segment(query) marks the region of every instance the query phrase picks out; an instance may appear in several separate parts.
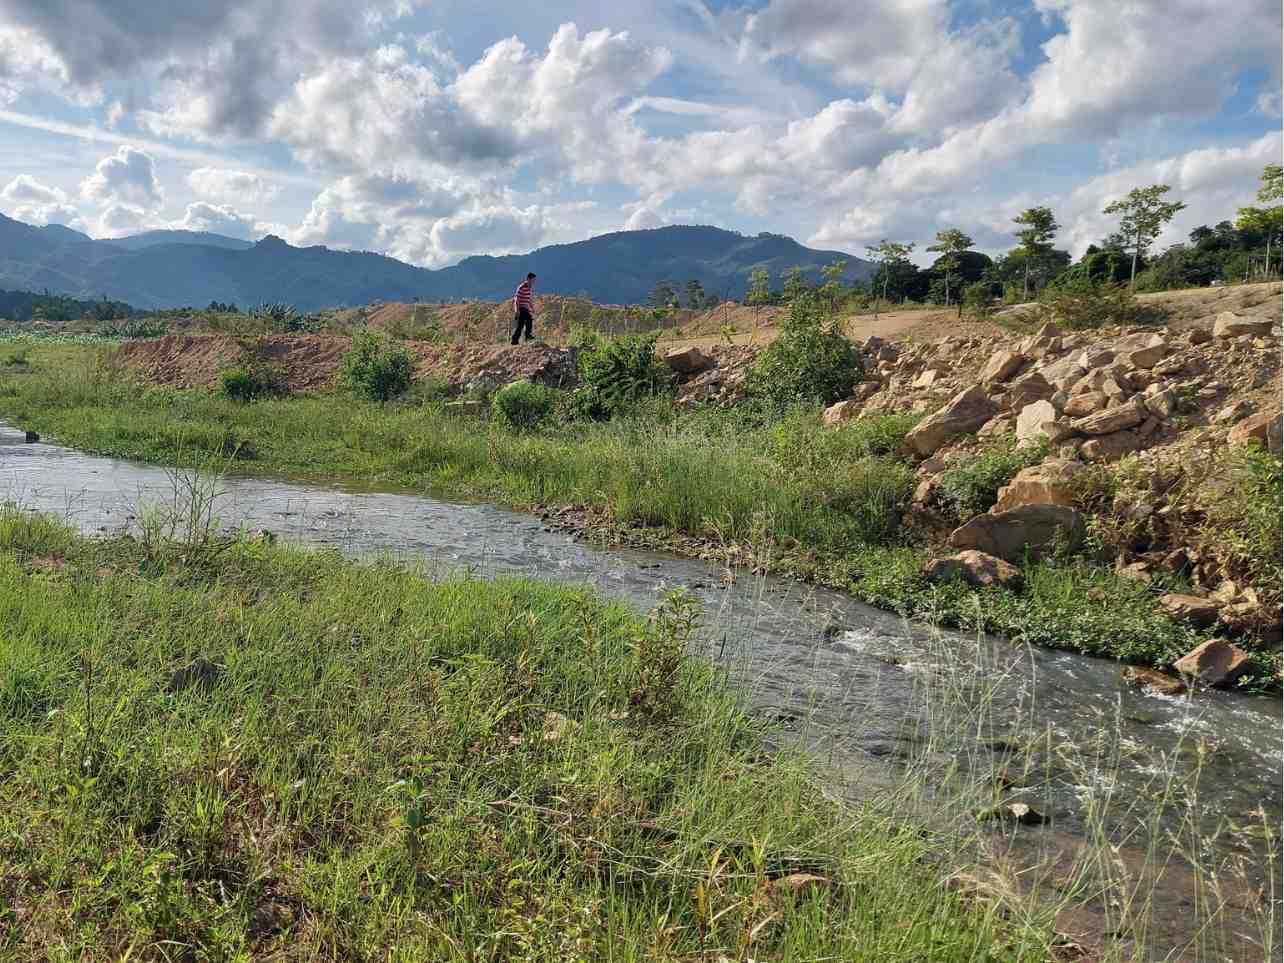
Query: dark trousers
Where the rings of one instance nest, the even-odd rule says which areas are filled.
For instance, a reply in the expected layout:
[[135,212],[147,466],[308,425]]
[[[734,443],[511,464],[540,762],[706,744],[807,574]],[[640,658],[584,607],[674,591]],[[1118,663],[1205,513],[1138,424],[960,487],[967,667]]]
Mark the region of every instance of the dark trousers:
[[530,310],[524,306],[517,310],[514,320],[514,326],[510,344],[517,345],[524,329],[525,333],[525,339],[529,341],[533,338],[533,317]]

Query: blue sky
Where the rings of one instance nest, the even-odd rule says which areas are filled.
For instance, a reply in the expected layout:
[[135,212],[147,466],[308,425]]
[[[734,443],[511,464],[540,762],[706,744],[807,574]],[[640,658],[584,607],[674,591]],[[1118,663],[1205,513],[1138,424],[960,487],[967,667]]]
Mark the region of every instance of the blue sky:
[[962,0],[704,2],[685,0],[513,4],[496,0],[133,0],[0,0],[0,211],[33,223],[64,223],[100,237],[159,227],[212,230],[251,239],[273,232],[295,243],[374,250],[435,268],[475,253],[509,253],[621,229],[690,222],[790,234],[809,244],[860,254],[883,237],[928,245],[937,230],[960,226],[991,254],[1011,246],[1011,216],[1036,203],[1052,206],[1062,226],[1060,243],[1076,252],[1113,229],[1100,208],[1133,186],[1163,181],[1188,205],[1163,240],[1172,241],[1251,202],[1262,165],[1281,161],[1281,9],[1276,0]]

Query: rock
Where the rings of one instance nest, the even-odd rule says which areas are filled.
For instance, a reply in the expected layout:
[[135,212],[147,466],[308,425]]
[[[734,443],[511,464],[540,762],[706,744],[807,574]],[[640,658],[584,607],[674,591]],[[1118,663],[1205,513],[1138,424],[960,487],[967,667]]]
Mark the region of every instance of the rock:
[[544,742],[558,742],[575,733],[579,726],[577,722],[560,713],[550,710],[545,713],[542,737]]
[[1046,322],[1040,327],[1035,336],[1039,338],[1060,338],[1063,334],[1062,330],[1053,322]]
[[1014,802],[999,806],[981,813],[980,818],[987,820],[998,820],[1008,822],[1015,822],[1022,825],[1031,826],[1041,825],[1047,821],[1045,816],[1025,803],[1019,802]]
[[1281,442],[1284,437],[1284,425],[1280,412],[1262,412],[1244,419],[1234,426],[1228,436],[1228,442],[1233,445],[1244,445],[1255,442],[1262,445],[1275,454],[1281,453]]
[[202,657],[172,673],[167,684],[167,692],[176,693],[195,686],[205,689],[213,685],[223,673],[222,667]]
[[913,383],[911,387],[920,389],[932,387],[937,381],[939,374],[936,369],[927,369],[918,376]]
[[1136,430],[1137,437],[1143,441],[1150,438],[1159,428],[1161,423],[1159,419],[1152,415],[1145,420]]
[[881,383],[877,381],[866,381],[857,384],[853,389],[852,394],[852,399],[856,401],[862,402],[867,400],[880,391],[882,387]]
[[1105,408],[1108,402],[1106,395],[1100,391],[1090,391],[1072,397],[1066,402],[1063,412],[1068,417],[1077,418],[1086,416],[1097,412]]
[[861,412],[862,406],[860,402],[853,400],[843,400],[829,407],[823,412],[822,421],[825,426],[833,426],[845,421],[857,418]]
[[1213,335],[1205,328],[1193,328],[1187,332],[1186,340],[1191,345],[1198,345],[1206,343],[1212,339]]
[[1003,382],[1007,380],[1017,372],[1025,362],[1025,357],[1019,353],[1009,350],[1000,350],[991,356],[979,376],[980,382]]
[[1076,432],[1089,435],[1108,435],[1125,429],[1134,427],[1143,421],[1147,413],[1143,404],[1139,401],[1128,402],[1073,421],[1071,425]]
[[886,344],[884,339],[875,335],[870,335],[863,343],[864,350],[869,353],[875,353]]
[[953,398],[939,411],[919,423],[906,437],[906,442],[911,450],[922,456],[930,456],[945,444],[961,435],[975,431],[987,422],[999,410],[995,404],[978,385],[963,390]]
[[1229,311],[1218,314],[1214,320],[1213,337],[1220,338],[1230,338],[1245,335],[1260,336],[1264,337],[1269,336],[1274,323],[1272,319],[1238,315]]
[[1040,337],[1036,335],[1023,339],[1018,346],[1019,353],[1029,359],[1040,360],[1058,351],[1061,343],[1059,338]]
[[929,477],[921,480],[916,487],[913,497],[914,503],[921,505],[927,505],[933,500],[937,483],[936,477]]
[[1231,643],[1218,639],[1210,639],[1175,662],[1172,667],[1184,676],[1193,677],[1208,685],[1224,685],[1232,682],[1250,666],[1249,654]]
[[924,575],[929,581],[938,582],[958,579],[976,587],[987,587],[998,585],[1008,588],[1019,588],[1023,580],[1021,571],[1006,561],[976,550],[965,550],[952,557],[935,559],[924,566]]
[[1151,335],[1142,346],[1127,352],[1125,356],[1128,362],[1138,369],[1151,369],[1166,356],[1169,347],[1164,339],[1158,335]]
[[1170,418],[1176,411],[1179,400],[1177,392],[1171,388],[1167,388],[1143,397],[1143,403],[1150,414],[1162,419]]
[[1156,670],[1137,666],[1129,666],[1124,668],[1121,674],[1124,681],[1139,688],[1151,689],[1163,695],[1177,696],[1186,692],[1188,688],[1185,682],[1180,679]]
[[1160,608],[1173,620],[1187,623],[1199,628],[1209,627],[1217,621],[1220,607],[1216,601],[1196,596],[1174,593],[1161,596],[1158,601]]
[[1141,437],[1135,431],[1125,430],[1089,439],[1080,447],[1079,452],[1084,459],[1095,462],[1105,462],[1114,461],[1143,447]]
[[24,434],[26,443],[38,443],[40,440],[40,435],[34,431],[26,430]]
[[899,350],[893,345],[889,344],[882,344],[877,350],[875,356],[878,361],[883,362],[894,362],[899,358],[900,354]]
[[975,549],[1011,562],[1017,562],[1028,556],[1033,559],[1043,558],[1063,547],[1072,551],[1081,545],[1085,529],[1083,518],[1076,509],[1060,505],[1033,504],[1006,511],[977,516],[954,531],[949,538],[949,544],[956,549]]
[[1023,469],[1005,486],[999,490],[998,500],[990,513],[1001,513],[1028,505],[1059,505],[1074,508],[1076,501],[1075,480],[1082,466],[1070,460],[1057,459]]
[[1252,412],[1252,405],[1244,399],[1240,399],[1218,411],[1211,419],[1213,424],[1232,424],[1243,419]]
[[1020,442],[1032,442],[1045,438],[1054,444],[1062,440],[1071,433],[1067,424],[1059,420],[1054,406],[1048,400],[1041,400],[1025,406],[1021,410],[1017,420],[1016,436]]
[[671,370],[680,375],[691,375],[701,373],[715,366],[715,360],[697,347],[693,346],[685,349],[672,349],[664,355],[663,361]]
[[479,415],[484,413],[486,406],[484,401],[472,399],[449,402],[444,406],[445,413],[456,415]]
[[1110,349],[1099,347],[1089,347],[1082,352],[1077,359],[1080,366],[1087,371],[1106,366],[1114,360],[1115,352]]

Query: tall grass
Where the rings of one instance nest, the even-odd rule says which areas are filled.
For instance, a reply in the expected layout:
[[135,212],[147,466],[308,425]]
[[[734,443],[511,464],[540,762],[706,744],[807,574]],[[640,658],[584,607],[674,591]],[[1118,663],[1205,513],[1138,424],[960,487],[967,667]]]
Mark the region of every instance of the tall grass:
[[0,959],[155,960],[187,959],[696,960],[1040,960],[1053,937],[948,891],[916,824],[878,807],[853,808],[829,797],[809,760],[794,752],[764,755],[763,731],[707,665],[684,654],[695,614],[683,596],[671,597],[649,622],[580,591],[512,579],[482,582],[237,541],[219,554],[165,551],[153,565],[137,540],[83,540],[48,520],[0,512],[0,768],[0,870],[6,905]]

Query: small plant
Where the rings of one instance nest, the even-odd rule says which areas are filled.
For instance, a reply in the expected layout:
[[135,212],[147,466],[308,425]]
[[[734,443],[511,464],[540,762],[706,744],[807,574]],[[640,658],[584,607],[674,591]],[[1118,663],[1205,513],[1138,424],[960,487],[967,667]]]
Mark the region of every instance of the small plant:
[[225,397],[242,402],[249,402],[265,398],[280,397],[289,393],[284,378],[278,369],[264,363],[252,363],[227,369],[220,374],[220,390]]
[[299,317],[298,313],[293,306],[285,303],[263,303],[251,311],[251,316],[259,320],[267,322],[273,328],[284,331],[289,329],[289,325],[296,321]]
[[163,337],[168,333],[168,325],[166,321],[159,319],[146,319],[136,318],[127,321],[103,324],[98,331],[99,336],[111,338],[134,339],[143,339]]
[[499,390],[492,399],[492,419],[499,426],[509,430],[521,432],[535,429],[548,420],[555,410],[557,402],[557,392],[546,386],[522,381],[513,383]]
[[25,367],[29,365],[29,348],[23,347],[10,353],[4,358],[3,364],[7,367]]
[[759,357],[750,374],[748,385],[751,394],[763,398],[780,412],[795,404],[831,404],[849,395],[854,385],[864,374],[858,349],[838,328],[825,328],[814,292],[807,292],[794,299],[780,335]]
[[943,472],[937,487],[938,498],[960,522],[989,510],[997,502],[999,489],[1008,483],[1022,469],[1038,464],[1046,457],[1049,447],[1046,441],[1036,444],[1018,444],[1014,436],[1009,436],[992,443],[989,447],[964,459]]
[[409,351],[404,348],[391,346],[387,341],[369,333],[359,333],[354,336],[352,349],[343,356],[340,368],[340,382],[360,398],[383,403],[398,397],[409,389],[414,379],[414,361]]
[[638,400],[660,393],[669,385],[669,376],[655,358],[655,344],[659,334],[625,336],[607,340],[594,335],[582,345],[578,358],[578,366],[582,387],[573,394],[571,407],[573,414],[598,420],[606,420],[622,412]]
[[729,346],[734,345],[734,337],[737,332],[735,324],[724,324],[720,326],[720,335],[725,343]]

